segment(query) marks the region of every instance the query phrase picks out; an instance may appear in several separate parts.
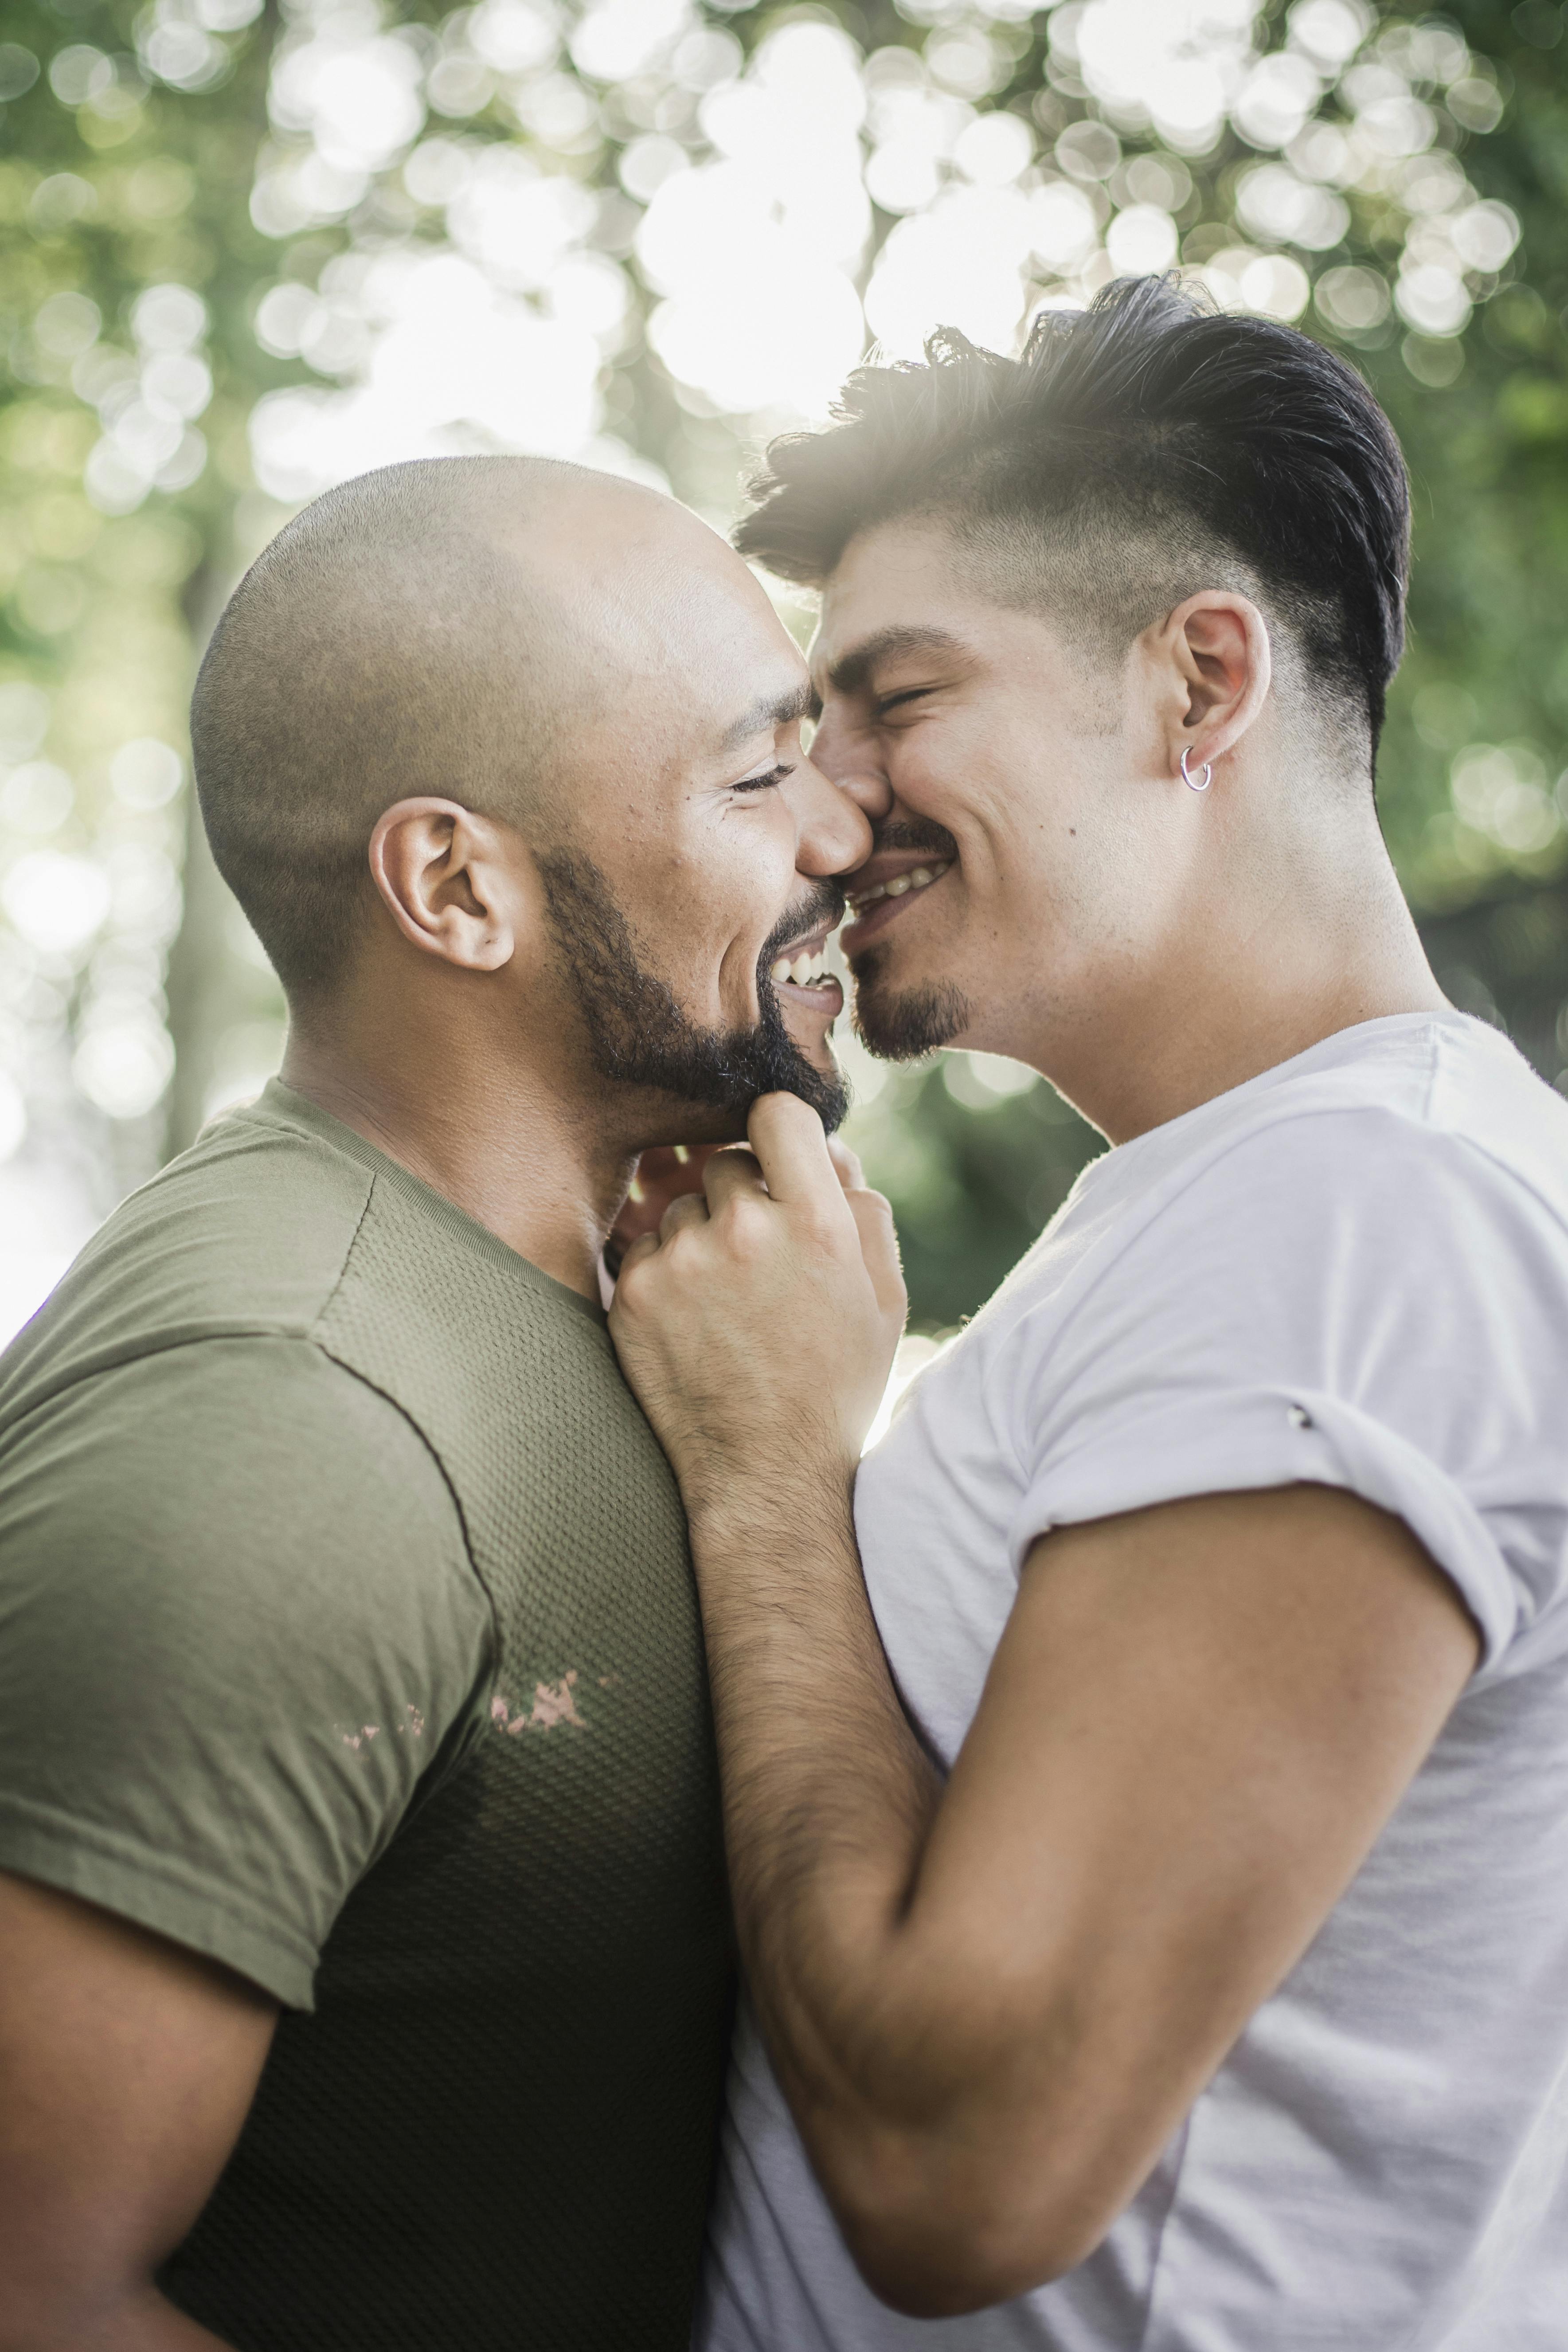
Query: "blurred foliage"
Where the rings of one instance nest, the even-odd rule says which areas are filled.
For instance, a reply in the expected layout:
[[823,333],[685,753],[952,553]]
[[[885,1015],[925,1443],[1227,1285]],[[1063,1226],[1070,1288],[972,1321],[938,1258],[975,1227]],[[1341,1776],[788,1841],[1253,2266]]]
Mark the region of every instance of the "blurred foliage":
[[[722,524],[757,445],[802,403],[765,398],[701,312],[703,261],[671,278],[667,183],[744,148],[785,31],[821,26],[823,145],[798,157],[803,205],[816,176],[841,221],[808,223],[818,278],[760,276],[756,315],[850,283],[885,339],[921,295],[921,221],[975,222],[975,277],[997,276],[989,227],[1043,202],[1088,225],[1079,250],[1040,244],[1016,265],[1017,313],[1175,256],[1226,299],[1289,316],[1353,356],[1396,423],[1416,487],[1410,651],[1392,700],[1380,784],[1389,844],[1457,1001],[1505,1019],[1550,1076],[1568,1060],[1568,44],[1556,0],[1468,0],[1442,17],[1362,0],[1212,1],[1213,40],[1233,58],[1223,119],[1184,141],[1097,68],[1094,44],[1124,0],[885,0],[781,6],[735,0],[490,0],[459,10],[327,0],[257,12],[257,0],[11,0],[0,40],[0,1200],[14,1219],[68,1192],[92,1216],[276,1059],[281,1012],[269,974],[206,859],[174,767],[195,651],[238,571],[310,488],[392,453],[378,383],[398,365],[397,289],[440,256],[495,289],[486,330],[558,371],[558,417],[547,429],[478,410],[417,446],[544,446],[656,474]],[[1097,1140],[1047,1087],[973,1055],[887,1074],[855,1054],[858,1140],[901,1214],[917,1322],[945,1326],[977,1305],[1052,1212]],[[806,249],[774,187],[782,257]],[[530,265],[543,191],[553,259]]]

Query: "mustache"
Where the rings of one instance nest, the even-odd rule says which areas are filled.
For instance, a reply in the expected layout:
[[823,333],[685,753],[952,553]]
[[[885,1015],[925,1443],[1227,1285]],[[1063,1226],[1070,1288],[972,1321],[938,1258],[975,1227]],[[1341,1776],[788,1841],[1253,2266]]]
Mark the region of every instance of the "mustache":
[[765,976],[782,949],[797,939],[825,925],[836,929],[847,910],[847,891],[844,884],[837,878],[825,879],[803,900],[790,908],[770,935],[759,956],[758,971]]
[[931,820],[912,818],[891,820],[875,830],[871,856],[891,851],[925,852],[942,859],[957,860],[959,853],[955,838],[946,828]]

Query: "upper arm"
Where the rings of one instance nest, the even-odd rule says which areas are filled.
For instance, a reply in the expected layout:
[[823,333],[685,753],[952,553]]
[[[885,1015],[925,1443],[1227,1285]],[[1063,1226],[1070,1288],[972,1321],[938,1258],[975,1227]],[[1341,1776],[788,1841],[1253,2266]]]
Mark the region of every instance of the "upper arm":
[[1010,2294],[1083,2258],[1108,2228],[1249,2018],[1293,1966],[1368,1853],[1476,1664],[1479,1637],[1456,1592],[1400,1522],[1342,1492],[1305,1487],[1202,1496],[1057,1531],[1038,1542],[921,1866],[909,1924],[932,1981],[947,1980],[965,2011],[945,2021],[956,2064],[952,2115],[988,2152],[980,2188],[997,2260],[1017,2272],[994,2290]]
[[215,2183],[244,2121],[273,2032],[277,2005],[228,1971],[68,1897],[0,1872],[0,2346],[107,2341],[113,2316],[148,2302],[156,2266],[187,2231]]
[[240,1339],[205,1342],[125,1364],[62,1393],[6,1432],[0,1489],[0,1867],[68,1892],[226,1965],[289,2005],[309,2006],[315,1959],[342,1902],[395,1830],[427,1769],[471,1716],[488,1656],[489,1609],[468,1565],[455,1507],[422,1441],[388,1402],[300,1341]]

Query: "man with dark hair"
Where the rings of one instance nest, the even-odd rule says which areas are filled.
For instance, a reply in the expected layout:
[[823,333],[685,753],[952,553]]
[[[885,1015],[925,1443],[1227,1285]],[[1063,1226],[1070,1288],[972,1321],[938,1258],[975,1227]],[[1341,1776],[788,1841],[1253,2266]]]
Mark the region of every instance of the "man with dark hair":
[[285,528],[235,593],[202,667],[192,718],[197,781],[216,856],[282,975],[292,1015],[284,1076],[121,1207],[0,1367],[0,2352],[416,2352],[686,2347],[729,2029],[730,1943],[700,1636],[676,1488],[605,1338],[597,1261],[644,1145],[736,1136],[759,1090],[795,1089],[831,1127],[845,1099],[826,1039],[841,998],[820,953],[869,828],[800,752],[805,668],[739,557],[671,500],[576,467],[456,458],[384,470],[329,494]]
[[[857,796],[877,834],[845,935],[864,1037],[895,1056],[950,1044],[1013,1055],[1047,1075],[1111,1140],[999,1293],[921,1376],[857,1474],[856,1457],[902,1312],[886,1206],[837,1181],[809,1110],[782,1096],[755,1107],[750,1154],[724,1152],[622,1267],[611,1333],[681,1480],[705,1621],[738,1925],[755,2014],[740,2031],[702,2322],[704,2352],[1560,2352],[1568,2281],[1568,1108],[1497,1034],[1454,1013],[1434,983],[1377,832],[1372,755],[1401,640],[1407,492],[1393,435],[1353,373],[1296,332],[1208,315],[1159,281],[1113,287],[1086,314],[1047,317],[1016,364],[940,338],[925,367],[862,371],[830,429],[775,445],[742,545],[822,593],[814,759]],[[778,1379],[778,1332],[815,1378]]]

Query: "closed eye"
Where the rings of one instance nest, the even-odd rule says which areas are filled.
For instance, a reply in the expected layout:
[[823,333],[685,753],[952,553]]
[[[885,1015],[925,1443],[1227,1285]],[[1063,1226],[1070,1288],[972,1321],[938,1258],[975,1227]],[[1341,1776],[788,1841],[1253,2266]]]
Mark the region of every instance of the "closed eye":
[[877,717],[880,719],[898,708],[931,694],[937,690],[933,686],[923,686],[901,690],[877,699]]
[[752,793],[777,787],[795,772],[792,765],[779,764],[763,772],[739,780],[731,788],[737,793]]

